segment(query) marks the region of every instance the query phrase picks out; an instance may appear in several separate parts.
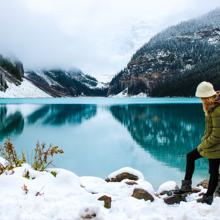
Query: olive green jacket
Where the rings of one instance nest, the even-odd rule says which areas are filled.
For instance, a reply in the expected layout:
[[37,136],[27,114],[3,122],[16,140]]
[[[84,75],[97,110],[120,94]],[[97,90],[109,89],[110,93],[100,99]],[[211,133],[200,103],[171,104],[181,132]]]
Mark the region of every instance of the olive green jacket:
[[[197,147],[198,150],[201,156],[211,159],[213,159],[220,158],[220,103],[218,102],[217,102],[209,108],[209,111],[207,116],[205,116],[205,131],[200,143]],[[220,97],[220,96],[218,97],[219,99]]]

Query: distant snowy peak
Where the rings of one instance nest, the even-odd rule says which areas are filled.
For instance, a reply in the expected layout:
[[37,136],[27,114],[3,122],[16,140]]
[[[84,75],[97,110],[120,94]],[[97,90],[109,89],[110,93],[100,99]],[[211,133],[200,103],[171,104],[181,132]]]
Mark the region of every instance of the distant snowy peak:
[[79,81],[80,82],[91,88],[102,87],[106,87],[106,84],[104,83],[98,82],[97,79],[87,74],[84,74],[81,70],[77,69],[71,69],[67,70],[59,69],[52,69],[48,70],[39,70],[33,71],[27,70],[25,73],[26,78],[32,74],[35,74],[42,78],[50,85],[60,85],[62,88],[62,85],[60,84],[58,79],[61,77],[67,78]]
[[38,87],[55,97],[71,96],[88,95],[86,96],[99,95],[104,95],[104,90],[107,90],[107,84],[100,83],[93,77],[83,73],[81,70],[77,69],[64,70],[64,69],[46,69],[42,70],[31,71],[29,70],[25,72],[25,77],[32,82]]
[[213,43],[213,41],[220,41],[220,8],[218,8],[204,15],[197,18],[182,22],[174,26],[172,26],[168,28],[156,35],[151,39],[149,43],[155,43],[159,41],[178,37],[181,38],[185,38],[187,41],[187,38],[199,39],[204,38],[209,38],[211,39],[206,39],[211,43]]

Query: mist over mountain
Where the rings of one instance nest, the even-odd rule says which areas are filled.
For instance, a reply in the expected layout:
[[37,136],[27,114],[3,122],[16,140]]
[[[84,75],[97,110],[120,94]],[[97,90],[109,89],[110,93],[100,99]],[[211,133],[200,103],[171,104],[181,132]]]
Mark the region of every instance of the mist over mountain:
[[[101,96],[114,95],[120,93],[131,95],[135,95],[143,93],[149,96],[193,96],[197,85],[202,81],[211,81],[217,89],[220,81],[220,7],[216,9],[208,13],[197,18],[182,22],[174,26],[172,26],[158,33],[147,42],[138,50],[133,55],[126,67],[113,77],[110,83],[101,83],[94,77],[85,73],[78,68],[72,68],[66,69],[61,67],[53,68],[44,68],[24,70],[23,63],[17,59],[0,56],[0,88],[2,97],[7,97],[6,90],[13,97],[19,92],[18,87],[24,96],[26,96],[25,90],[30,91],[36,91],[31,95],[36,96],[68,97],[79,96]],[[127,50],[129,51],[133,46],[141,43],[146,33],[147,28],[145,23],[140,23],[138,28],[134,27],[132,32],[134,35],[129,35],[127,44],[121,46],[122,51]],[[109,74],[103,74],[104,78],[110,80]],[[135,35],[136,31],[143,33],[142,37],[138,39],[141,34]]]
[[74,68],[67,70],[61,69],[44,69],[36,71],[30,70],[24,71],[23,65],[20,61],[0,56],[0,97],[62,97],[85,96],[106,96],[108,84],[99,82],[93,77],[87,74],[84,74],[80,69]]

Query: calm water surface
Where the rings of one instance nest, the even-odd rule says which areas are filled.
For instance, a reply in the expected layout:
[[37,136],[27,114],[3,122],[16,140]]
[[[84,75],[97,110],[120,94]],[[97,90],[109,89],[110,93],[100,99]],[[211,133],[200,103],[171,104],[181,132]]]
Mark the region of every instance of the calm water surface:
[[[59,99],[0,99],[0,143],[3,144],[4,140],[9,136],[20,153],[23,149],[31,160],[33,156],[32,149],[38,141],[42,143],[53,144],[62,147],[65,153],[61,156],[56,157],[54,164],[58,167],[65,168],[71,170],[80,176],[89,175],[98,176],[104,178],[110,173],[115,170],[126,166],[132,167],[142,171],[146,179],[156,187],[166,180],[174,180],[178,182],[183,178],[185,166],[185,157],[186,153],[198,145],[201,137],[204,131],[204,116],[201,105],[198,99],[176,98],[88,98],[61,98]],[[194,184],[208,175],[207,170],[207,162],[204,158],[196,162],[196,169],[194,179]]]

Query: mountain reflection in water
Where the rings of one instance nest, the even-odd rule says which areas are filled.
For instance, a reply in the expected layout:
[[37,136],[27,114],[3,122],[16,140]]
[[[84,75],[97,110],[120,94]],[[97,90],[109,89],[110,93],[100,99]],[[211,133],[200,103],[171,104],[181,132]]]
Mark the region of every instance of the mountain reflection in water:
[[[135,141],[155,158],[160,161],[161,161],[170,166],[177,167],[184,171],[185,167],[185,154],[190,151],[198,145],[204,128],[204,113],[203,113],[200,105],[178,105],[174,104],[172,105],[143,105],[135,106],[131,105],[125,106],[111,106],[110,110],[116,119],[126,127]],[[197,160],[198,168],[203,168],[207,166],[207,163],[202,160]]]
[[[158,184],[170,177],[180,180],[185,169],[185,158],[187,153],[198,145],[204,129],[204,115],[201,105],[195,104],[119,104],[117,103],[113,105],[87,104],[0,104],[0,140],[2,144],[6,138],[10,137],[20,153],[24,149],[30,156],[33,147],[37,141],[55,144],[63,148],[65,153],[62,156],[55,159],[56,165],[60,167],[69,169],[80,175],[95,175],[104,177],[115,169],[121,168],[121,166],[131,166],[142,171],[154,184]],[[207,160],[201,159],[196,162],[198,171],[195,175],[197,179],[201,176],[205,176],[207,172]],[[160,177],[152,177],[157,173]]]

